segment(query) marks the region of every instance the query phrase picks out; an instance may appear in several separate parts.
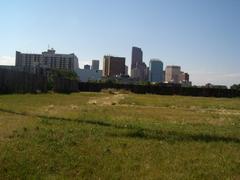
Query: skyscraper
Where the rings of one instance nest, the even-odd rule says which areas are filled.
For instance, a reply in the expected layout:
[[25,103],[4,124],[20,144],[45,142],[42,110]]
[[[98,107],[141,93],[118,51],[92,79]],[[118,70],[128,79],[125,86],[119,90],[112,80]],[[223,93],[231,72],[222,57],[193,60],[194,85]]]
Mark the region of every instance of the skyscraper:
[[149,81],[152,82],[162,82],[164,81],[163,76],[163,62],[157,59],[151,59],[149,65]]
[[125,65],[125,75],[128,76],[129,75],[128,72],[128,67],[129,66]]
[[167,66],[166,69],[165,74],[166,82],[170,83],[179,84],[181,80],[181,67],[179,66]]
[[141,49],[142,48],[134,47],[132,49],[132,59],[131,70],[137,67],[137,64],[141,64],[143,61],[143,53]]
[[131,72],[131,77],[135,79],[135,80],[142,81],[147,81],[148,79],[148,69],[145,63],[142,62],[141,64],[137,64],[136,68],[132,69]]
[[90,68],[90,65],[84,65],[84,69],[86,70],[90,70],[91,66]]
[[125,75],[125,58],[123,57],[104,56],[103,67],[103,76],[108,77],[113,77],[119,75]]
[[180,77],[181,82],[189,82],[189,78],[190,80],[189,75],[190,74],[183,72],[181,72],[181,77],[180,75],[181,79]]
[[92,64],[91,69],[94,70],[99,70],[99,60],[92,60]]
[[134,47],[132,49],[132,56],[131,73],[131,77],[137,80],[144,81],[146,81],[148,78],[147,71],[147,67],[145,63],[143,61],[143,53],[141,49],[142,48]]

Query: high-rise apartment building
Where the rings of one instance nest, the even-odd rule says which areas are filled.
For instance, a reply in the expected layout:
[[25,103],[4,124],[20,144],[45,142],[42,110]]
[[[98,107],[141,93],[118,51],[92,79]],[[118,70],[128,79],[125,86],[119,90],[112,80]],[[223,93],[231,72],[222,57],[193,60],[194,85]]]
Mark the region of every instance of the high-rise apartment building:
[[99,60],[92,60],[92,64],[91,69],[94,70],[99,70],[99,63],[100,65]]
[[78,59],[74,54],[56,54],[54,49],[50,49],[46,52],[41,53],[43,54],[30,54],[18,52],[16,52],[16,62],[15,66],[19,68],[21,68],[27,71],[33,71],[31,72],[37,71],[35,70],[39,68],[48,69],[59,69],[69,71],[74,71],[78,69],[79,68]]
[[123,57],[106,56],[105,57],[104,55],[103,66],[103,76],[108,77],[112,77],[120,75],[125,75],[125,58]]
[[149,81],[152,82],[162,82],[164,81],[163,76],[163,62],[157,59],[152,59],[151,61],[150,59],[149,68]]
[[170,83],[179,84],[181,81],[181,67],[179,66],[167,66],[166,69],[165,74],[165,78],[166,82]]

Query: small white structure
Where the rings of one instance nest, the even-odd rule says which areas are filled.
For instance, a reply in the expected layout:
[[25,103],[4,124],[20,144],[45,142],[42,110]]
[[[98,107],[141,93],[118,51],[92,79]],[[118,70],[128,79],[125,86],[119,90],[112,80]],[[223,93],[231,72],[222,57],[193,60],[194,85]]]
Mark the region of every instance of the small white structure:
[[93,81],[97,81],[101,80],[102,76],[102,70],[93,70],[83,69],[79,69],[77,70],[76,71],[76,72],[78,76],[80,81],[83,82]]

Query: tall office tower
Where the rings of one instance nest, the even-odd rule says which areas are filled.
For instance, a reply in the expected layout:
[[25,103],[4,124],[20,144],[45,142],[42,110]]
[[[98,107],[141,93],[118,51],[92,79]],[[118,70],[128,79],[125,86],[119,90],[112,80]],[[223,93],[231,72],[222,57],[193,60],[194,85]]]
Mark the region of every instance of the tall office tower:
[[166,82],[170,83],[179,84],[181,80],[181,67],[179,66],[167,66],[166,68],[165,79],[166,77]]
[[165,75],[165,71],[163,71],[163,82],[167,81],[166,80]]
[[125,75],[125,58],[123,57],[104,56],[103,65],[103,76],[108,77],[112,77],[120,75]]
[[137,80],[142,81],[147,81],[148,79],[148,69],[145,63],[140,63],[142,64],[137,64],[135,68],[131,70],[131,77]]
[[131,70],[137,67],[137,64],[141,64],[143,61],[143,53],[141,49],[141,48],[136,47],[132,47],[132,59]]
[[33,72],[37,70],[36,69],[40,68],[47,69],[59,69],[69,71],[74,71],[78,69],[79,68],[78,59],[74,54],[56,54],[54,49],[50,49],[46,52],[42,52],[42,54],[29,54],[18,52],[16,52],[16,60],[15,65],[16,67],[24,69],[24,70]]
[[181,72],[180,81],[183,82],[189,82],[189,78],[190,80],[189,75],[189,74],[184,72]]
[[164,81],[163,76],[163,62],[157,59],[151,59],[149,65],[149,81],[152,82],[162,82]]
[[99,63],[100,65],[99,60],[92,60],[92,64],[91,69],[94,70],[99,70]]
[[86,70],[90,70],[91,69],[90,65],[84,65],[84,69]]
[[125,65],[125,75],[128,76],[129,75],[128,72],[128,67],[129,66]]
[[147,71],[147,67],[145,63],[143,61],[143,53],[141,49],[142,48],[134,47],[132,49],[132,56],[131,73],[131,77],[137,80],[142,81],[147,81],[148,79]]

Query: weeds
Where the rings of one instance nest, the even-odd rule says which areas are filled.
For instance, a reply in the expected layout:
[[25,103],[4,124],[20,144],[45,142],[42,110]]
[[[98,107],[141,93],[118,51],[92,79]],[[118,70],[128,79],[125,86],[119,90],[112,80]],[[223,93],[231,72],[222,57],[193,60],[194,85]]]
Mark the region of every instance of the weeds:
[[[240,109],[239,99],[194,98],[190,97],[143,95],[137,95],[129,93],[124,94],[124,99],[120,99],[119,93],[83,93],[67,95],[54,94],[40,95],[26,95],[0,96],[0,132],[9,131],[8,133],[0,133],[0,179],[71,179],[75,178],[84,179],[238,179],[240,173],[239,169],[240,155],[239,113]],[[120,101],[116,104],[108,99],[111,103],[104,106],[98,104],[110,97],[117,97]],[[95,105],[88,102],[92,100],[96,101]]]

